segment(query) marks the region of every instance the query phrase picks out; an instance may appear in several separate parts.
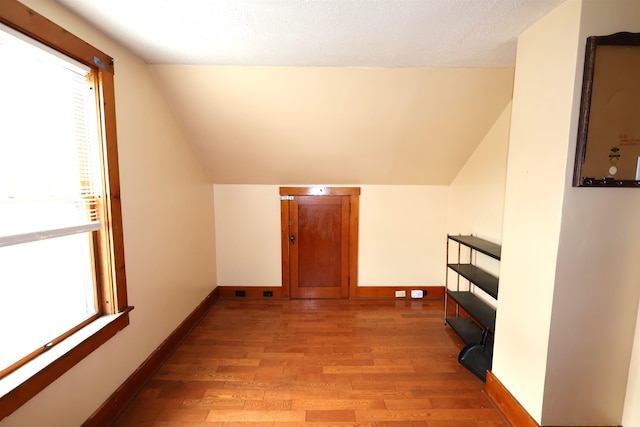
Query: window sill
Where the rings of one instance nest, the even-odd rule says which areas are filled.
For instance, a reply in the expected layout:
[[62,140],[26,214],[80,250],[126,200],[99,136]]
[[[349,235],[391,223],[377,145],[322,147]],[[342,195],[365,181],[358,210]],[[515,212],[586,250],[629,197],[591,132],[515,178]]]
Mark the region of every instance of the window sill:
[[112,315],[106,315],[99,318],[28,363],[0,380],[0,420],[9,415],[53,382],[129,324],[129,313],[134,307],[127,307],[123,312]]

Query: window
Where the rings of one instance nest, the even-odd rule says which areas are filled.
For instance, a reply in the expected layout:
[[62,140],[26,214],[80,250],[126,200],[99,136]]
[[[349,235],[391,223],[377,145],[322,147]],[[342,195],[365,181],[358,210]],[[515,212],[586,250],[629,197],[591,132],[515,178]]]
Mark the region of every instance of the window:
[[[117,163],[112,59],[21,4],[12,0],[0,12],[0,174],[0,343],[0,419],[7,415],[128,324]],[[35,365],[41,366],[46,358],[51,362],[25,375]]]

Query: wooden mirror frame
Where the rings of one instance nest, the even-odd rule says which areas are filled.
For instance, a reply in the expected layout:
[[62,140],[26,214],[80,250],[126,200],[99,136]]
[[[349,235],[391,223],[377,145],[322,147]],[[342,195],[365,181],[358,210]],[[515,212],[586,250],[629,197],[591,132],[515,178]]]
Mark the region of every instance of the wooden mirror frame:
[[[599,146],[600,151],[607,148],[602,148],[607,142],[600,140],[589,140],[588,136],[590,123],[601,117],[593,116],[600,113],[604,105],[595,105],[595,113],[593,107],[594,81],[597,77],[605,80],[607,76],[595,74],[597,60],[600,67],[609,65],[601,62],[605,60],[611,62],[611,58],[607,59],[603,58],[598,59],[596,53],[599,46],[627,46],[640,51],[640,33],[619,32],[611,35],[603,36],[592,36],[587,38],[585,56],[584,71],[575,163],[573,181],[573,187],[640,187],[640,181],[637,176],[629,177],[614,177],[610,175],[602,176],[584,176],[585,162],[588,150],[587,143],[589,141],[590,147]],[[620,157],[618,145],[625,145],[623,141],[627,141],[627,145],[635,146],[634,151],[638,151],[640,156],[640,135],[628,135],[620,131],[618,137],[619,143],[609,150],[609,164],[615,166]],[[610,65],[618,70],[626,64],[617,62]],[[640,79],[634,89],[640,91]],[[632,68],[628,66],[630,74]],[[606,167],[606,160],[602,160]],[[637,115],[640,116],[640,107]],[[597,123],[601,124],[601,119]]]

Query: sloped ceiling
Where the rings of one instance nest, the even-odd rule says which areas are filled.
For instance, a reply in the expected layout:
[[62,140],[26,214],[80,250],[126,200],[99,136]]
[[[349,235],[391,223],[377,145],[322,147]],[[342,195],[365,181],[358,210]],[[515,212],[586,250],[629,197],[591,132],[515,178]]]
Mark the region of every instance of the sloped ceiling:
[[164,0],[150,3],[144,0],[56,0],[144,58],[166,94],[179,121],[214,183],[287,184],[449,184],[511,99],[517,35],[564,0]]
[[151,66],[189,137],[197,148],[215,183],[340,184],[449,184],[510,100],[512,89],[512,69],[466,69],[418,68],[388,69],[324,68],[163,66]]

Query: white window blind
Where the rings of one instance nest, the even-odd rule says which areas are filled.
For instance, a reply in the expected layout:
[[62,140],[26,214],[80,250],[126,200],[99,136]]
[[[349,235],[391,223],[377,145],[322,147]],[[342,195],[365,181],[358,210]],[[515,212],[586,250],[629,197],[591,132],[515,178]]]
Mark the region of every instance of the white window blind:
[[0,247],[14,245],[100,229],[99,206],[102,195],[102,182],[98,139],[96,99],[92,82],[92,72],[89,68],[0,24]]

